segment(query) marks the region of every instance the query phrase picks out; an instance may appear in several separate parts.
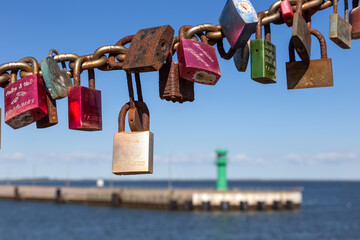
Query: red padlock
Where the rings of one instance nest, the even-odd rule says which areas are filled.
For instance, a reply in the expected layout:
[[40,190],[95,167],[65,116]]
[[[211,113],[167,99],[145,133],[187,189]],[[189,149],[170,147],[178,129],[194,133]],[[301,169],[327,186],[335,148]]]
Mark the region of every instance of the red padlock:
[[290,3],[288,0],[281,0],[280,7],[284,21],[288,27],[291,27],[292,25],[292,20],[294,15],[291,4]]
[[88,55],[79,58],[75,61],[74,72],[74,87],[69,88],[68,97],[69,125],[69,129],[77,130],[90,131],[102,130],[102,120],[101,97],[101,91],[95,89],[94,69],[89,69],[88,72],[89,84],[89,88],[80,86],[80,82],[81,66],[83,62],[87,60],[91,60],[92,55]]
[[203,84],[211,85],[215,85],[221,76],[220,70],[218,62],[215,48],[208,44],[207,39],[205,35],[201,35],[201,42],[196,41],[190,39],[196,34],[202,33],[204,31],[217,31],[217,26],[210,24],[203,24],[190,29],[185,33],[189,26],[184,26],[180,29],[179,33],[180,37],[180,43],[177,49],[177,54],[179,65],[179,69],[181,78],[191,81]]
[[32,63],[33,74],[16,81],[17,71],[12,72],[10,81],[10,85],[6,87],[4,91],[5,115],[5,123],[15,129],[21,128],[39,120],[47,115],[47,98],[43,79],[39,74],[39,66],[37,60],[31,57],[26,57],[19,61],[22,62]]

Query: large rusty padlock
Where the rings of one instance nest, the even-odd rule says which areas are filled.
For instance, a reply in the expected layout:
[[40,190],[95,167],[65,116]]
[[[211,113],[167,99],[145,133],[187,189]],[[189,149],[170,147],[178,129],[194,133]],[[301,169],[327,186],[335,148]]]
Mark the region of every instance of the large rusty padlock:
[[350,20],[352,27],[352,39],[360,39],[360,11],[359,0],[353,0],[352,3],[353,8],[352,9],[350,13]]
[[123,65],[123,69],[127,71],[132,73],[139,72],[144,72],[157,71],[161,68],[165,61],[171,49],[173,41],[174,33],[173,29],[170,25],[162,26],[144,29],[139,30],[134,37],[131,42]]
[[307,24],[302,14],[302,5],[304,1],[305,0],[298,0],[296,7],[296,12],[294,13],[292,35],[291,40],[293,44],[295,49],[302,61],[306,62],[310,62],[311,46],[311,35]]
[[43,79],[39,74],[39,66],[37,60],[31,57],[27,57],[19,60],[23,62],[31,62],[32,66],[33,74],[30,75],[19,80],[16,79],[17,71],[11,73],[10,84],[4,89],[5,123],[11,127],[17,129],[28,125],[46,116],[47,114],[47,106],[46,93]]
[[350,49],[351,47],[351,33],[352,27],[350,23],[349,24],[349,19],[348,0],[344,0],[345,10],[345,19],[340,16],[337,12],[338,12],[338,0],[333,0],[333,3],[334,13],[330,15],[329,34],[329,38],[340,47],[344,49]]
[[[149,131],[149,114],[142,114],[143,131],[129,132],[125,132],[125,120],[126,114],[130,108],[130,103],[126,103],[122,108],[119,114],[118,122],[119,126],[118,133],[114,133],[113,156],[112,172],[117,175],[153,174],[153,156],[154,138],[154,134]],[[140,109],[143,106],[137,105]],[[145,113],[146,109],[141,111]]]
[[[185,80],[186,79],[181,78],[179,70],[179,64],[172,60],[173,54],[171,50],[166,61],[166,62],[159,71],[159,92],[160,98],[169,101],[182,103],[187,101],[194,102],[194,82]],[[176,41],[179,41],[178,37]]]
[[333,81],[332,62],[330,58],[327,58],[327,48],[325,40],[322,34],[318,31],[314,29],[310,28],[310,31],[312,35],[316,36],[320,43],[321,55],[321,59],[313,60],[308,63],[302,61],[296,62],[295,58],[294,46],[291,40],[289,46],[289,50],[290,62],[286,62],[287,83],[288,89],[314,88],[317,87],[328,87],[333,86]]
[[56,100],[52,99],[49,93],[47,93],[47,106],[48,114],[43,118],[42,118],[36,122],[37,129],[38,128],[47,128],[56,125],[58,122],[58,117],[57,113]]
[[228,0],[226,3],[224,8],[219,19],[219,22],[224,33],[231,47],[235,49],[244,47],[250,38],[254,31],[258,22],[257,14],[253,6],[249,0]]

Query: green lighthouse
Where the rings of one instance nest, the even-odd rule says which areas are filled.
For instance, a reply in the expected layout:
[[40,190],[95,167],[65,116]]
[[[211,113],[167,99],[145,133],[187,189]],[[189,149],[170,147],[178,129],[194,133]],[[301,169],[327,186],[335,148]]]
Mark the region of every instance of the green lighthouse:
[[217,159],[216,164],[218,168],[218,174],[216,188],[218,190],[228,190],[226,174],[226,168],[227,160],[226,156],[227,154],[227,150],[221,149],[217,149],[219,150],[216,150],[217,155]]

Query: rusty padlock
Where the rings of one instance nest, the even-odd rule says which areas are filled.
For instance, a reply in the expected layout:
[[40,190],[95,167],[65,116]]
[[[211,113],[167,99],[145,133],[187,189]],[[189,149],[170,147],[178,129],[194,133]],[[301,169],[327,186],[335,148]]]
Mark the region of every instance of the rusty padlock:
[[352,3],[352,7],[353,7],[350,13],[350,22],[352,26],[352,39],[360,39],[360,11],[359,0],[353,0]]
[[42,128],[47,128],[56,125],[58,122],[58,117],[57,113],[56,100],[52,99],[49,93],[47,93],[47,106],[48,114],[43,118],[42,118],[36,122],[36,127],[41,129]]
[[249,40],[246,45],[242,48],[237,49],[233,57],[234,61],[236,67],[239,72],[245,72],[247,68],[248,63],[250,54],[250,40]]
[[[112,172],[117,175],[151,174],[153,173],[153,157],[154,135],[153,133],[149,131],[149,114],[142,114],[143,131],[129,132],[125,132],[125,118],[126,114],[130,108],[130,103],[126,103],[121,109],[118,120],[119,128],[118,133],[114,133],[113,156]],[[140,109],[143,106],[137,105]],[[144,113],[147,111],[143,109],[142,112]]]
[[294,46],[291,40],[289,46],[289,50],[290,62],[286,62],[287,83],[288,89],[298,89],[307,88],[324,87],[328,87],[333,86],[333,81],[332,62],[330,58],[327,58],[327,48],[325,40],[322,34],[318,31],[314,29],[310,28],[310,31],[312,35],[316,36],[320,43],[321,55],[321,59],[312,60],[308,63],[302,61],[296,62],[295,58]]
[[[168,56],[166,62],[159,71],[159,94],[161,99],[169,101],[182,103],[187,101],[194,102],[194,82],[185,80],[186,79],[181,78],[179,70],[179,64],[173,61],[172,56],[173,58],[173,52],[171,51]],[[189,25],[187,29],[191,28]]]
[[144,29],[139,30],[134,37],[131,42],[123,64],[123,69],[127,71],[132,73],[139,72],[144,72],[157,71],[161,68],[165,61],[171,49],[173,40],[174,32],[173,28],[169,25],[164,25],[166,26],[162,26]]
[[349,19],[348,0],[344,0],[345,10],[345,19],[341,17],[338,13],[338,0],[333,0],[333,6],[334,12],[330,15],[329,34],[329,38],[340,47],[344,49],[350,49],[351,47],[351,33],[352,27],[350,23],[349,24]]
[[302,5],[304,1],[305,0],[298,0],[296,7],[296,12],[294,13],[292,34],[291,40],[294,46],[296,51],[301,59],[305,62],[309,62],[310,60],[311,46],[311,35],[307,24],[304,18],[303,19],[302,9]]
[[12,72],[11,76],[10,83],[4,90],[5,116],[5,123],[11,127],[17,129],[28,125],[46,116],[47,114],[46,93],[43,79],[39,74],[39,66],[37,60],[31,57],[27,57],[19,60],[23,62],[31,62],[32,66],[33,74],[30,75],[19,80],[16,79],[17,71]]

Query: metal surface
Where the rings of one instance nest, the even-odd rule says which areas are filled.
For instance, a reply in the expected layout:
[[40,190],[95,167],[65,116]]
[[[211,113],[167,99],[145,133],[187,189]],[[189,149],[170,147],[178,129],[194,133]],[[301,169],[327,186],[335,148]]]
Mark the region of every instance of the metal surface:
[[302,15],[303,15],[303,13],[302,4],[303,0],[298,0],[296,11],[294,14],[293,23],[292,35],[291,40],[294,46],[296,51],[301,59],[305,62],[309,62],[310,60],[311,48],[311,35],[309,29],[305,20]]
[[169,24],[164,26],[156,27],[144,29],[139,30],[132,40],[130,45],[123,65],[123,69],[130,72],[143,72],[158,71],[164,63],[172,47],[174,32],[173,28]]
[[321,59],[316,60],[312,60],[308,63],[302,61],[297,63],[295,60],[294,46],[290,40],[289,49],[290,61],[286,63],[287,83],[289,89],[313,88],[320,87],[328,87],[333,86],[333,79],[332,64],[331,59],[327,58],[327,49],[325,40],[321,33],[314,29],[310,28],[310,33],[317,37],[320,43],[321,55]]
[[345,19],[340,16],[337,12],[338,12],[338,0],[333,0],[334,12],[334,13],[330,15],[329,34],[329,38],[340,47],[344,49],[350,49],[351,47],[352,27],[350,23],[349,22],[348,1],[349,0],[344,0],[345,10]]
[[117,175],[151,174],[152,174],[153,170],[153,155],[154,137],[153,133],[149,131],[149,115],[143,113],[143,122],[145,131],[129,132],[125,132],[125,117],[127,112],[130,108],[130,103],[126,103],[122,108],[119,114],[119,132],[114,134],[113,155],[113,159],[112,172]]
[[219,22],[222,28],[222,30],[230,44],[231,47],[237,49],[245,46],[250,37],[253,33],[258,22],[257,14],[254,8],[249,0],[228,0],[226,3],[224,8],[219,19]]
[[256,39],[250,41],[251,57],[251,77],[253,80],[263,84],[276,83],[276,46],[271,43],[271,38],[270,25],[265,25],[265,33],[266,35],[264,40],[262,37],[262,29],[260,21],[265,16],[264,12],[261,12],[258,14],[259,22],[256,29]]
[[47,96],[47,108],[48,114],[43,118],[42,118],[36,122],[36,126],[41,129],[43,128],[47,128],[56,125],[58,122],[58,117],[57,113],[56,100],[52,99],[51,96],[50,97],[48,93]]
[[352,4],[353,6],[353,8],[350,13],[350,20],[352,27],[352,39],[360,39],[360,11],[359,0],[353,0]]
[[281,0],[280,6],[283,19],[287,26],[290,27],[292,26],[292,20],[294,15],[292,7],[289,1],[287,0]]
[[245,72],[247,68],[250,54],[250,39],[245,46],[245,47],[237,49],[233,57],[234,61],[236,67],[239,72]]

